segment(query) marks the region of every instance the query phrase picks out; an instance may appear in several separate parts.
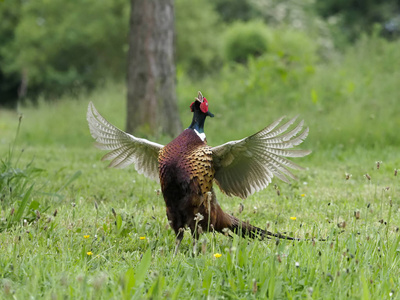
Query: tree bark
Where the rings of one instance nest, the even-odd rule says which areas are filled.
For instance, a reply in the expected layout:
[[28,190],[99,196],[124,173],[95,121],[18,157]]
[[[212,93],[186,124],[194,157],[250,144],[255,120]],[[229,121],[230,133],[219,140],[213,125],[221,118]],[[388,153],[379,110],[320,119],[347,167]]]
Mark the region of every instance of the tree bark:
[[181,132],[182,128],[177,107],[175,84],[174,43],[174,7],[173,0],[131,0],[131,7],[127,86],[127,116],[126,131],[131,132],[140,131],[141,133],[153,135],[161,133],[176,136]]

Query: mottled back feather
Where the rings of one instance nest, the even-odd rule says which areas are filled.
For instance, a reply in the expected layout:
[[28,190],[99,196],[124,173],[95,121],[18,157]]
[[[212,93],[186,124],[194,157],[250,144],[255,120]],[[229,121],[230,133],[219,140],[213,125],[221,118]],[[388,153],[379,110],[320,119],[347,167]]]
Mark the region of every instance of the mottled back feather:
[[211,149],[206,143],[201,140],[194,130],[186,129],[183,133],[167,145],[160,151],[159,158],[160,181],[162,186],[169,182],[169,177],[174,176],[183,182],[192,183],[193,192],[203,195],[211,191],[214,175],[214,170],[212,164],[212,154]]

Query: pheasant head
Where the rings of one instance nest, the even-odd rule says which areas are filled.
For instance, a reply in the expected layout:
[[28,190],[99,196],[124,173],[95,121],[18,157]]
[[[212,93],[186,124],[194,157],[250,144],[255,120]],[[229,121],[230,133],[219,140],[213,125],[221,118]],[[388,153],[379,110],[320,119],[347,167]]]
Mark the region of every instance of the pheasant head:
[[193,113],[193,117],[192,122],[189,128],[195,130],[198,135],[204,140],[205,138],[204,130],[204,126],[205,120],[207,116],[211,117],[215,117],[214,116],[209,110],[208,103],[207,99],[203,96],[201,92],[199,90],[198,95],[195,99],[195,100],[190,106],[190,108]]

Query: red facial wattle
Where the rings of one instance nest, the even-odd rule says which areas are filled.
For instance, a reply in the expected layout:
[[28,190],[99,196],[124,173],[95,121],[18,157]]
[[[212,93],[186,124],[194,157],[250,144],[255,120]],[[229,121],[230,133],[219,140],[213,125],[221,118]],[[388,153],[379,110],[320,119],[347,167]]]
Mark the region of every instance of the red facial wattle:
[[203,97],[203,101],[200,105],[200,109],[203,113],[207,113],[208,111],[208,102],[205,97],[204,99]]
[[[200,109],[203,113],[207,113],[208,111],[208,102],[205,97],[204,99],[203,97],[203,101],[200,105]],[[196,102],[192,102],[192,105],[191,103],[190,108],[192,113],[194,111],[194,107],[193,107],[195,103]]]

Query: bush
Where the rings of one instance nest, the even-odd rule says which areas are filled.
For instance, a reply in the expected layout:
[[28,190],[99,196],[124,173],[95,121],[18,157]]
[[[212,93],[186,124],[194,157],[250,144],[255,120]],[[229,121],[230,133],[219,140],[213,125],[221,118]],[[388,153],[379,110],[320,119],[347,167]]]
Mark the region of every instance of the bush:
[[273,53],[280,56],[284,56],[292,62],[296,62],[304,65],[309,64],[315,64],[319,59],[318,52],[319,48],[314,39],[308,36],[305,32],[288,28],[277,28],[272,31],[270,35],[269,46],[269,53]]
[[[317,52],[318,48],[314,41],[301,31],[297,31],[287,28],[267,29],[263,24],[257,23],[244,24],[253,30],[254,27],[264,42],[265,48],[262,55],[254,51],[250,51],[249,43],[253,42],[257,45],[256,38],[251,38],[251,34],[245,35],[246,30],[231,28],[227,34],[234,37],[231,39],[227,39],[226,50],[234,54],[227,54],[228,58],[237,62],[242,62],[247,59],[247,67],[233,66],[224,69],[228,73],[242,73],[238,77],[245,81],[245,84],[240,84],[244,87],[243,94],[254,93],[262,95],[268,92],[273,94],[275,89],[284,89],[300,85],[302,81],[314,72],[315,66],[318,60],[318,56]],[[233,55],[236,55],[235,60]],[[242,24],[239,25],[243,28]]]
[[249,23],[238,22],[229,27],[226,33],[224,41],[224,52],[226,60],[242,63],[246,62],[249,56],[253,56],[256,57],[261,55],[267,51],[268,45],[268,33],[264,24],[260,22],[247,22]]
[[264,22],[270,26],[276,28],[284,28],[290,32],[300,32],[307,36],[308,39],[312,39],[313,43],[317,45],[321,54],[326,58],[332,58],[335,49],[333,41],[332,35],[336,28],[335,25],[323,20],[316,10],[316,5],[314,0],[304,0],[300,1],[296,0],[252,0],[252,2],[256,8],[261,14]]

